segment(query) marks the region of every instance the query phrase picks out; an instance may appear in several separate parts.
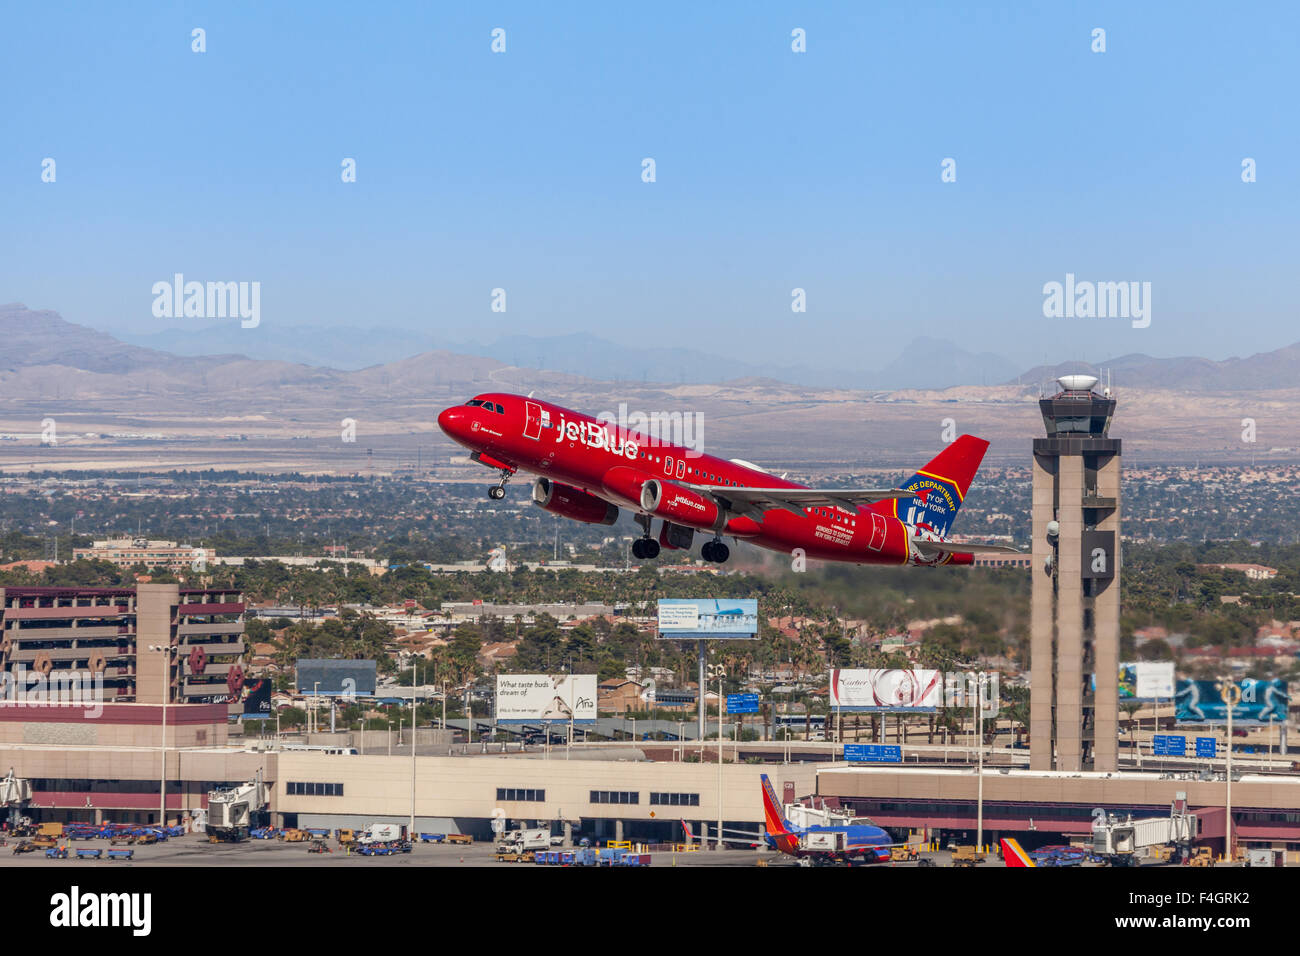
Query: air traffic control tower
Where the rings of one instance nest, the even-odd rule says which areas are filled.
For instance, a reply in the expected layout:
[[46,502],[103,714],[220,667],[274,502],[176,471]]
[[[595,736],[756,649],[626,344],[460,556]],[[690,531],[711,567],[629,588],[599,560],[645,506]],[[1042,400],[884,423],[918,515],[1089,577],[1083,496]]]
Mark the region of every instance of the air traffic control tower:
[[1121,441],[1107,435],[1116,403],[1108,388],[1096,393],[1097,377],[1069,374],[1056,380],[1061,390],[1039,402],[1047,435],[1034,440],[1032,500],[1033,549],[1031,624],[1030,769],[1068,771],[1117,769],[1120,560],[1120,505]]

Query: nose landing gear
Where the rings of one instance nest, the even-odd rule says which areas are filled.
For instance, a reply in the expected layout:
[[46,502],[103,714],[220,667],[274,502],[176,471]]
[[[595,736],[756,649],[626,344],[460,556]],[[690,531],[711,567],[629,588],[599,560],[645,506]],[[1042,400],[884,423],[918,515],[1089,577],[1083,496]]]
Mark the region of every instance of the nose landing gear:
[[493,500],[502,500],[505,496],[505,486],[513,475],[513,470],[501,470],[501,477],[497,485],[489,487],[488,492],[489,498]]

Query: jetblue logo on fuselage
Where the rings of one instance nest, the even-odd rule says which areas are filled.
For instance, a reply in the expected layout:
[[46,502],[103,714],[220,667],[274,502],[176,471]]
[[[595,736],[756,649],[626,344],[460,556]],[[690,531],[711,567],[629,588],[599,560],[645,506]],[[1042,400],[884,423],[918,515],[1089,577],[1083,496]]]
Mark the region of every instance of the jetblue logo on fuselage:
[[617,456],[636,461],[639,450],[637,442],[612,434],[608,427],[593,422],[566,420],[562,414],[556,430],[556,444],[564,441],[579,442],[590,447],[605,450]]

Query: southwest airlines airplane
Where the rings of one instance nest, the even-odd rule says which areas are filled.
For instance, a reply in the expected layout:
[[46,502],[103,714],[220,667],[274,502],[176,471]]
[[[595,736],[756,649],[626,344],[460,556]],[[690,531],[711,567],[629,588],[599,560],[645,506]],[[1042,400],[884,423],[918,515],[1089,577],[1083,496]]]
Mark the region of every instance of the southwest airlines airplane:
[[[825,862],[882,862],[890,859],[890,847],[898,845],[886,830],[869,823],[852,823],[844,825],[817,825],[797,828],[786,819],[768,776],[764,774],[761,778],[767,844],[781,852],[802,859],[819,859]],[[843,834],[843,848],[831,851],[806,848],[801,838],[811,834],[829,834]]]
[[[470,458],[499,472],[500,480],[488,490],[492,499],[504,498],[506,484],[518,471],[535,474],[531,498],[543,509],[572,520],[613,525],[621,507],[629,510],[644,533],[631,548],[637,559],[655,558],[662,548],[689,549],[697,532],[706,538],[700,555],[710,562],[725,562],[730,554],[724,536],[787,554],[802,548],[805,557],[860,564],[915,565],[970,564],[974,553],[1018,553],[1008,546],[955,544],[945,540],[989,443],[969,435],[960,436],[900,488],[814,489],[777,477],[742,459],[720,459],[546,402],[514,394],[486,393],[443,411],[437,420],[444,433],[473,452]],[[654,519],[661,520],[658,536],[652,535]]]

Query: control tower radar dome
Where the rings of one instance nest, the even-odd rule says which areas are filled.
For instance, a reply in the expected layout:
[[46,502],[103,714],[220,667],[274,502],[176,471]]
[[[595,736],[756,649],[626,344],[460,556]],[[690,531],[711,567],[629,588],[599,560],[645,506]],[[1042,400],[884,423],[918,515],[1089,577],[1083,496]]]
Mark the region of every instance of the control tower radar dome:
[[1080,374],[1060,376],[1057,381],[1063,390],[1068,391],[1089,391],[1099,382],[1096,376]]

